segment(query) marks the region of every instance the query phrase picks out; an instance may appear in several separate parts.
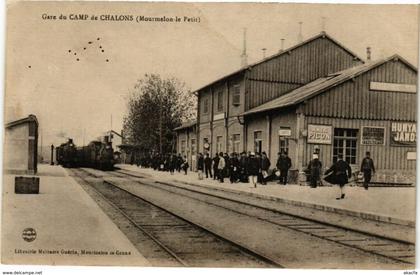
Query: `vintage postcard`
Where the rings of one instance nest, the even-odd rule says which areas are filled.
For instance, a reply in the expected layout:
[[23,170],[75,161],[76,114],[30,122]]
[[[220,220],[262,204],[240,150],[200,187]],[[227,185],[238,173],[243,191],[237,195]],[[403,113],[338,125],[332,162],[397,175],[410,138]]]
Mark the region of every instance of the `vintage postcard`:
[[419,33],[419,7],[415,5],[258,3],[215,3],[79,1],[10,1],[6,9],[6,55],[1,243],[1,264],[22,265],[130,266],[147,267],[249,267],[253,268],[406,270],[415,268],[416,222],[416,134]]

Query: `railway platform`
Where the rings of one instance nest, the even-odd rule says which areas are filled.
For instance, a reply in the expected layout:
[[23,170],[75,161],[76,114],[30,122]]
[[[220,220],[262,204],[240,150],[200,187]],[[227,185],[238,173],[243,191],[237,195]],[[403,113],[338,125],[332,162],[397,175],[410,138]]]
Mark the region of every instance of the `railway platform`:
[[188,175],[176,172],[173,176],[168,172],[156,171],[152,169],[141,168],[134,165],[121,164],[117,166],[122,169],[147,174],[154,178],[164,181],[171,182],[181,182],[194,185],[200,185],[213,188],[230,190],[229,191],[253,196],[259,198],[277,201],[276,200],[293,205],[302,206],[318,210],[363,218],[375,221],[388,222],[411,227],[415,227],[415,200],[416,192],[414,187],[373,187],[366,190],[362,187],[354,186],[346,186],[346,197],[342,200],[336,200],[338,189],[336,186],[321,186],[317,188],[310,188],[309,186],[293,185],[280,185],[275,182],[270,182],[266,185],[258,185],[257,188],[251,188],[250,184],[246,183],[236,183],[232,184],[226,178],[224,184],[212,179],[199,180],[197,173],[188,171]]
[[93,265],[148,266],[149,262],[141,255],[126,237],[73,178],[68,175],[66,170],[60,166],[38,165],[38,176],[40,180],[40,194],[14,194],[14,174],[5,174],[3,178],[3,192],[2,241],[2,262],[8,264],[78,265]]

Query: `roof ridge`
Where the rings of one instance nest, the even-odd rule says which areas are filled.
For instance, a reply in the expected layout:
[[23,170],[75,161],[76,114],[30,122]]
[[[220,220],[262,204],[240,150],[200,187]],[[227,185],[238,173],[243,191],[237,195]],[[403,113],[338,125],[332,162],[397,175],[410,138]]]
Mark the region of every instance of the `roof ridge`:
[[284,50],[267,57],[248,65],[229,73],[217,78],[217,79],[199,88],[194,90],[194,93],[198,93],[201,90],[222,80],[226,78],[242,72],[267,61],[273,59],[282,55],[290,52],[315,40],[319,38],[327,38],[338,46],[346,51],[351,55],[364,63],[366,62],[357,55],[324,31],[323,31],[318,34],[311,37]]
[[[320,77],[302,86],[295,89],[288,93],[267,102],[254,108],[242,113],[244,115],[266,111],[278,108],[285,107],[298,104],[302,102],[318,95],[333,87],[345,82],[377,67],[393,59],[397,58],[405,63],[413,69],[417,71],[417,70],[413,65],[397,54],[390,55],[391,56],[367,63],[358,66],[352,67],[342,71],[338,72],[322,77]],[[290,96],[290,102],[283,105],[285,106],[276,106],[270,107],[266,109],[260,108],[265,105],[268,106],[276,101],[279,101]],[[308,95],[299,98],[297,93],[300,92],[305,91],[305,89],[313,89],[313,91],[309,91]],[[315,82],[319,82],[323,81],[314,87],[321,86],[316,88],[312,87]],[[298,97],[296,101],[296,97]]]

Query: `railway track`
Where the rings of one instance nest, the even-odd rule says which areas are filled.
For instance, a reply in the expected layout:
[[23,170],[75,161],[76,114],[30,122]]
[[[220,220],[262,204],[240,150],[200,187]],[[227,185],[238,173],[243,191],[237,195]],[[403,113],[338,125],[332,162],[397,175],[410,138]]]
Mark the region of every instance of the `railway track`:
[[415,244],[410,242],[403,241],[367,233],[368,232],[360,232],[343,227],[302,217],[263,207],[223,196],[220,191],[211,193],[203,188],[193,188],[180,184],[173,184],[156,181],[152,184],[139,180],[147,177],[134,174],[124,171],[112,171],[98,176],[104,176],[108,175],[130,179],[138,183],[179,195],[210,204],[216,207],[220,207],[226,210],[267,222],[336,243],[342,245],[360,250],[364,252],[387,258],[393,261],[409,266],[415,264]]
[[101,176],[83,169],[72,169],[73,175],[78,177],[80,183],[92,191],[116,211],[132,225],[131,230],[138,230],[134,242],[149,242],[148,251],[139,251],[153,264],[161,266],[213,267],[283,267],[278,262],[224,238],[196,224],[186,220],[179,216],[119,187],[110,181],[101,180]]

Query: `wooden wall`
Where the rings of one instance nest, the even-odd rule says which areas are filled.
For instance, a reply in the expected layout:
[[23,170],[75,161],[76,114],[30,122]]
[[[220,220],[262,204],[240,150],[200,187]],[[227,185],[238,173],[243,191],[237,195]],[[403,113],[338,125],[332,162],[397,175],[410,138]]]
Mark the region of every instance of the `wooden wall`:
[[327,91],[309,100],[303,107],[303,114],[311,116],[321,116],[343,118],[366,119],[391,120],[412,121],[416,121],[417,94],[413,93],[370,91],[370,81],[416,85],[417,81],[417,73],[411,68],[399,60],[391,60],[357,77]]
[[246,95],[245,110],[248,110],[286,93],[311,81],[329,74],[335,72],[357,65],[362,64],[362,62],[332,40],[327,36],[320,36],[298,47],[252,67],[246,75]]

